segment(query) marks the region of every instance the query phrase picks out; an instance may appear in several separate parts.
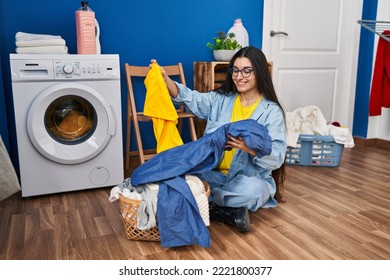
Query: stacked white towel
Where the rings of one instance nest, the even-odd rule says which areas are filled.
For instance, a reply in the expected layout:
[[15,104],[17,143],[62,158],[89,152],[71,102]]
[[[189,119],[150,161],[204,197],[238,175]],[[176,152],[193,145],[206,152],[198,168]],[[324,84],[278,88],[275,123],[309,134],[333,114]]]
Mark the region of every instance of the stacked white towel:
[[40,34],[36,34],[21,32],[17,32],[15,36],[16,53],[21,54],[68,54],[68,49],[65,40],[60,36],[56,35]]

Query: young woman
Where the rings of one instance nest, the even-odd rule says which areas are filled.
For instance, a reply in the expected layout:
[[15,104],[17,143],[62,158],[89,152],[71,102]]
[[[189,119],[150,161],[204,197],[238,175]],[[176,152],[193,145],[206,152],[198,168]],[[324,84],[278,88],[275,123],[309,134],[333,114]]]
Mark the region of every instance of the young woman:
[[207,134],[228,123],[248,119],[253,119],[267,128],[272,141],[272,154],[261,157],[257,157],[255,152],[248,147],[243,139],[229,136],[223,158],[216,168],[198,175],[209,183],[211,191],[210,202],[210,219],[223,222],[232,225],[240,231],[244,232],[250,230],[249,211],[255,211],[262,207],[276,207],[281,198],[284,175],[284,163],[287,146],[286,141],[286,132],[284,112],[279,102],[274,89],[266,57],[260,49],[250,46],[239,50],[230,61],[226,79],[222,87],[214,91],[202,93],[190,89],[170,79],[162,68],[162,73],[166,82],[169,92],[175,103],[184,103],[190,111],[198,117],[207,121],[205,132]]

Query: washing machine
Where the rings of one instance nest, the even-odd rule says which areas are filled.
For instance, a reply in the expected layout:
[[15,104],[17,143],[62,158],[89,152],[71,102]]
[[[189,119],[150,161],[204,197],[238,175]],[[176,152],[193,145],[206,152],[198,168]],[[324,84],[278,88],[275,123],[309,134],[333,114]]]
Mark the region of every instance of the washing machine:
[[10,61],[17,144],[19,163],[20,178],[23,197],[33,196],[111,186],[121,183],[124,178],[123,162],[121,112],[120,72],[119,55],[47,55],[25,54],[10,54]]

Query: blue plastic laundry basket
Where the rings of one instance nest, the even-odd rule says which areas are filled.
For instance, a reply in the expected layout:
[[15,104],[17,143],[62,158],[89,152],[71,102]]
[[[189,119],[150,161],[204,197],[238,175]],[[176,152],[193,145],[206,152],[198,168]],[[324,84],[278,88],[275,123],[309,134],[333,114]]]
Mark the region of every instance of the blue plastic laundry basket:
[[336,143],[332,136],[324,136],[316,135],[300,134],[297,144],[297,147],[288,147],[286,155],[286,163],[291,165],[314,166],[320,166],[335,167],[339,166],[343,151],[344,145]]

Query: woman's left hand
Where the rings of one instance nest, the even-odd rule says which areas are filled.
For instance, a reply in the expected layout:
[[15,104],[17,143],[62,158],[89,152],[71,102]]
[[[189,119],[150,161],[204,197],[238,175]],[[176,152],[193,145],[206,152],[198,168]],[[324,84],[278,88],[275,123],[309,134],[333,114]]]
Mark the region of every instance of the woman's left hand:
[[233,148],[241,150],[250,154],[253,156],[256,156],[256,153],[247,146],[244,140],[240,137],[236,138],[229,134],[228,136],[229,140],[226,143],[225,148]]

